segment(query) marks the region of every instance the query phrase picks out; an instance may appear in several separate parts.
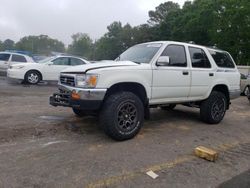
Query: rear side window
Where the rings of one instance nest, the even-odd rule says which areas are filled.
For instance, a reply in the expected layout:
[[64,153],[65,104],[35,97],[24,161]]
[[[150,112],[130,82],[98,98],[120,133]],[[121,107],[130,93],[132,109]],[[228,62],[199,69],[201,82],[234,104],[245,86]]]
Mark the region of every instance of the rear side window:
[[54,65],[61,65],[66,66],[64,65],[69,65],[69,58],[67,57],[60,57],[52,61]]
[[221,52],[210,50],[209,51],[210,53],[218,67],[227,68],[235,68],[235,66],[232,59],[229,54],[225,52]]
[[211,68],[211,65],[208,58],[206,54],[203,50],[199,48],[189,47],[190,57],[191,55],[192,67],[195,68]]
[[0,54],[0,61],[8,61],[10,57],[10,54]]
[[166,47],[166,48],[161,55],[162,56],[169,56],[170,60],[169,66],[186,67],[187,65],[186,55],[184,46],[180,45],[170,45]]
[[70,58],[70,65],[73,66],[85,64],[86,63],[81,60],[76,58]]
[[12,62],[27,62],[25,57],[20,55],[12,55]]

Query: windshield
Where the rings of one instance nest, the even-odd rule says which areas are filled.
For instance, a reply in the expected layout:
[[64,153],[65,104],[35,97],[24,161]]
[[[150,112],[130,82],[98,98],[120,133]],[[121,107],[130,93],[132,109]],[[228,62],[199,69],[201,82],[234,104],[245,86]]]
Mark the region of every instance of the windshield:
[[46,58],[42,60],[38,61],[38,63],[46,63],[51,61],[54,57],[50,57]]
[[142,44],[134,46],[130,48],[120,55],[117,59],[117,61],[132,61],[138,63],[150,63],[150,62],[154,56],[158,51],[162,45],[161,43],[154,43],[152,44]]

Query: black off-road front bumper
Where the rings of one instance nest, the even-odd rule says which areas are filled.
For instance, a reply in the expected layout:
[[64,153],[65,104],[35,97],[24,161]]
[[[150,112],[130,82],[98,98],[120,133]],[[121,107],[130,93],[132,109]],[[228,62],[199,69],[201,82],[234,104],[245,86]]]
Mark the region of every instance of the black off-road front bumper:
[[[106,92],[106,89],[89,89],[77,88],[61,85],[59,85],[59,91],[58,93],[54,93],[49,99],[50,105],[57,107],[56,106],[70,107],[82,110],[86,110],[90,111],[93,110],[97,110],[100,108]],[[77,93],[80,97],[80,98],[76,100],[71,97],[72,92]]]

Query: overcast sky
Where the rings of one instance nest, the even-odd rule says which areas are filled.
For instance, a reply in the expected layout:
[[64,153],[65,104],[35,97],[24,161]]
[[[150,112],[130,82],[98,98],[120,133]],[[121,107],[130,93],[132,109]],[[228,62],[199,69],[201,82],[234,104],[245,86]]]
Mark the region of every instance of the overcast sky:
[[[148,10],[154,10],[160,3],[167,2],[163,0],[0,0],[0,41],[9,38],[17,42],[22,36],[45,34],[62,41],[66,44],[71,43],[71,35],[78,32],[88,33],[92,39],[97,39],[103,35],[107,31],[106,27],[114,21],[120,21],[124,24],[129,23],[133,26],[146,23],[148,19]],[[183,6],[184,0],[172,0]]]

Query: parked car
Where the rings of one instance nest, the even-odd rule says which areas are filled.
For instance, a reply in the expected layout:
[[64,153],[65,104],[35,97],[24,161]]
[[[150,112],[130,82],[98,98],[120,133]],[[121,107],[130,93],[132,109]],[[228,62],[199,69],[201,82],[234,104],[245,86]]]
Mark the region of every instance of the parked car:
[[248,77],[245,75],[241,73],[241,93],[246,96],[247,96],[247,95],[250,91],[250,77]]
[[71,107],[74,113],[79,116],[83,116],[87,114],[96,114],[100,119],[101,126],[107,135],[116,140],[124,140],[132,138],[139,132],[143,124],[144,118],[149,118],[150,108],[160,107],[164,110],[173,109],[177,104],[181,104],[192,107],[200,108],[200,116],[203,121],[209,124],[217,124],[222,121],[231,103],[230,100],[240,96],[240,74],[230,54],[225,51],[187,43],[168,41],[145,43],[131,47],[123,53],[114,61],[108,61],[101,63],[96,63],[69,68],[62,71],[58,85],[59,91],[50,97],[50,105],[57,106]]
[[13,65],[11,65],[7,72],[7,74],[8,78],[13,79],[23,80],[25,82],[31,84],[36,84],[43,80],[50,81],[54,81],[58,80],[59,76],[59,73],[64,69],[68,68],[72,66],[87,64],[90,63],[86,60],[78,57],[70,56],[57,56],[55,57],[51,57],[43,60],[38,63],[28,63]]
[[27,55],[22,54],[18,53],[8,52],[0,52],[0,71],[2,72],[6,72],[7,70],[11,65],[23,63],[32,63],[35,61],[32,58]]

